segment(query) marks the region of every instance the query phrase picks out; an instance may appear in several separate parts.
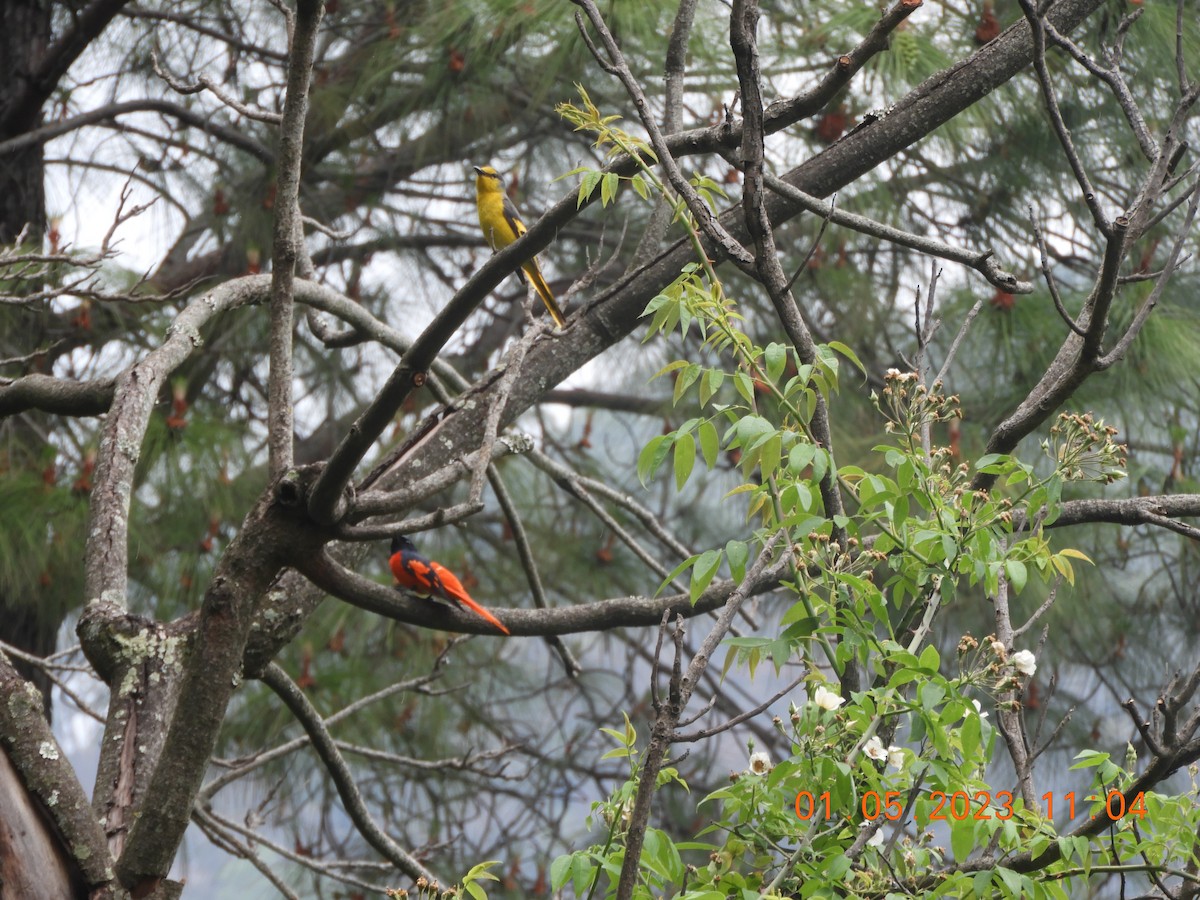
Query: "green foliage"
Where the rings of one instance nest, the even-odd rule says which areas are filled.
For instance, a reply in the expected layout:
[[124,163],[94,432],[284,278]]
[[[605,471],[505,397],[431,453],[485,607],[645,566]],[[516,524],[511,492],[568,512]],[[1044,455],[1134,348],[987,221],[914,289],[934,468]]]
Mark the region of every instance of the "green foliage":
[[[850,347],[836,343],[818,346],[809,360],[781,343],[759,344],[743,330],[739,306],[702,256],[645,307],[649,336],[675,334],[693,342],[689,356],[664,365],[654,377],[673,379],[673,402],[695,413],[672,431],[650,439],[638,457],[638,478],[646,485],[670,460],[675,490],[682,490],[697,471],[697,455],[710,472],[722,454],[735,461],[742,480],[729,494],[745,496],[752,539],[705,550],[683,561],[662,584],[690,571],[690,597],[694,604],[726,561],[735,580],[744,578],[749,557],[782,531],[794,598],[772,635],[728,638],[724,671],[744,665],[752,678],[761,662],[804,667],[809,696],[773,722],[792,752],[772,767],[763,754],[752,754],[748,768],[696,803],[711,823],[683,841],[647,826],[634,897],[876,896],[897,890],[927,896],[1063,897],[1086,883],[1095,865],[1140,854],[1164,864],[1189,843],[1200,818],[1195,792],[1175,799],[1133,790],[1136,754],[1121,768],[1102,753],[1083,752],[1078,765],[1095,770],[1090,795],[1070,798],[1070,816],[1107,815],[1114,821],[1108,834],[1069,836],[1055,825],[1052,794],[1030,799],[986,779],[998,735],[981,703],[1014,710],[1034,655],[964,634],[953,656],[930,644],[930,624],[938,610],[965,592],[1017,596],[1034,582],[1044,589],[1059,579],[1074,584],[1074,561],[1091,562],[1080,550],[1053,548],[1043,529],[1057,517],[1066,483],[1110,483],[1125,476],[1125,448],[1114,441],[1116,430],[1087,414],[1063,413],[1043,445],[1048,462],[1037,466],[997,453],[966,462],[930,438],[937,426],[960,417],[959,400],[912,374],[890,369],[873,401],[884,422],[870,467],[837,463],[811,432],[815,412],[841,390],[841,360],[864,367]],[[629,778],[593,809],[607,830],[605,842],[557,859],[551,871],[555,890],[571,885],[577,896],[613,896],[640,777],[636,731],[627,715],[623,730],[603,729],[619,745],[605,756],[629,761]],[[572,119],[618,149],[634,147],[585,97],[586,113],[570,108]],[[840,675],[852,663],[871,674],[871,688],[842,697],[828,689],[821,666]],[[1042,855],[1054,848],[1058,858],[1025,872],[1003,865],[1018,854]],[[580,203],[600,186],[606,206],[618,186],[585,171]],[[850,502],[846,512],[832,515],[824,499],[835,484]],[[968,871],[961,865],[985,846],[996,863]],[[949,847],[932,843],[938,825],[948,831]],[[978,476],[989,476],[991,490],[972,486]]]

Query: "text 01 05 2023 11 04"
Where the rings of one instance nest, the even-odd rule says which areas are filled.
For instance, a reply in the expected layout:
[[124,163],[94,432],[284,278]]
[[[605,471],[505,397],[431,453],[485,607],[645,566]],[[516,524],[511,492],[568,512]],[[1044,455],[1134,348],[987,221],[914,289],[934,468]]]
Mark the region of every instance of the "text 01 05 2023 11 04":
[[[928,799],[934,804],[929,816],[929,821],[940,821],[972,819],[1011,819],[1014,814],[1014,795],[1009,791],[999,791],[993,796],[989,791],[976,791],[971,794],[965,791],[946,792],[936,790],[928,793]],[[895,821],[905,818],[905,791],[872,791],[863,792],[858,811],[866,821],[873,821],[880,818]],[[1143,792],[1128,798],[1120,791],[1112,790],[1103,798],[1091,794],[1084,799],[1087,803],[1103,802],[1103,806],[1089,816],[1093,819],[1102,818],[1117,822],[1127,816],[1145,817],[1147,812]],[[798,818],[807,821],[816,816],[829,820],[838,817],[838,811],[833,810],[830,791],[815,795],[809,791],[801,791],[796,794],[795,811]],[[1067,818],[1072,821],[1076,815],[1076,792],[1066,792],[1060,797],[1067,805]],[[1055,801],[1054,792],[1048,792],[1040,798],[1046,805],[1046,814],[1053,818]]]

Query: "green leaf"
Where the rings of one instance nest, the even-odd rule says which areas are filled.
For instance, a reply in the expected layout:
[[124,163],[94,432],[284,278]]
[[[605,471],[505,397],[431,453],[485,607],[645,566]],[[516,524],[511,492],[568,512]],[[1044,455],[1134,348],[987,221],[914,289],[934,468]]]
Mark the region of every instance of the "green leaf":
[[706,371],[699,390],[700,401],[702,405],[706,404],[718,391],[723,383],[725,373],[717,369],[710,369]]
[[977,715],[969,715],[963,721],[961,736],[964,760],[969,762],[974,759],[981,745],[981,739],[982,719]]
[[840,354],[853,364],[865,376],[867,373],[864,365],[855,353],[844,343],[837,341],[831,341],[828,345],[828,347]]
[[580,853],[572,856],[571,875],[576,895],[581,896],[586,892],[598,873],[590,860],[584,854]]
[[689,589],[690,602],[694,605],[713,579],[720,566],[722,556],[721,551],[711,549],[704,552],[696,559],[693,569]]
[[661,593],[663,589],[685,571],[695,565],[700,556],[692,556],[680,563],[664,580],[659,586],[656,592],[656,596]]
[[683,368],[681,372],[677,375],[673,393],[673,404],[677,405],[679,401],[687,390],[697,379],[701,373],[701,368],[699,365],[692,363]]
[[741,582],[745,576],[746,565],[749,557],[749,547],[744,541],[730,540],[725,547],[725,554],[730,566],[732,577],[735,582]]
[[1098,767],[1109,761],[1110,754],[1097,751],[1085,750],[1078,754],[1074,758],[1079,761],[1070,767],[1072,770],[1093,767]]
[[1000,454],[987,454],[976,461],[975,467],[980,473],[989,474],[1001,474],[1007,467],[1007,457]]
[[787,348],[780,343],[772,342],[765,348],[764,355],[768,378],[773,382],[778,382],[786,366],[787,360]]
[[822,481],[829,469],[830,458],[827,451],[818,447],[814,453],[812,462],[813,472],[813,480],[818,481]]
[[603,174],[597,170],[591,170],[585,174],[580,184],[577,202],[577,208],[582,206],[590,197]]
[[800,475],[807,466],[813,461],[817,448],[813,444],[804,442],[795,444],[788,453],[788,468],[793,474]]
[[639,456],[637,468],[639,480],[645,488],[649,480],[664,462],[673,442],[673,435],[660,435],[650,440],[644,448]]
[[719,439],[716,427],[710,421],[706,420],[698,425],[697,434],[702,454],[708,469],[712,470],[716,464],[719,452]]
[[645,180],[641,174],[636,174],[630,178],[630,183],[635,192],[644,200],[649,200],[649,189],[645,182]]
[[774,434],[763,444],[759,464],[764,481],[774,475],[779,465],[781,454],[781,438],[779,434]]
[[826,866],[825,874],[830,883],[835,883],[843,878],[850,869],[852,864],[851,860],[843,854],[841,854],[829,860]]
[[570,877],[572,864],[574,855],[564,855],[556,858],[552,863],[550,869],[551,886],[554,891],[559,891],[565,884],[568,877]]
[[1018,872],[1002,867],[997,867],[996,872],[1004,886],[1012,892],[1014,896],[1020,897],[1025,895],[1022,889],[1022,879]]
[[1024,589],[1027,579],[1027,566],[1018,560],[1010,559],[1005,561],[1005,571],[1008,579],[1013,588],[1013,594],[1019,593]]
[[[950,824],[951,836],[951,848],[956,861],[965,861],[970,854],[975,848],[975,834],[974,823],[969,816],[961,820],[953,818]],[[958,801],[961,812],[961,794]],[[949,798],[948,803],[954,802],[953,798]]]
[[677,491],[681,491],[688,479],[694,467],[696,450],[694,437],[690,433],[681,435],[675,443],[674,450],[674,471]]
[[602,175],[601,190],[601,200],[603,206],[608,206],[616,196],[619,189],[620,178],[618,174],[614,172],[609,172]]
[[1092,559],[1084,553],[1078,550],[1070,548],[1066,548],[1058,552],[1060,556],[1082,560],[1090,564],[1095,565]]
[[[687,367],[690,363],[685,360],[676,360],[664,366],[653,375],[650,380],[653,380],[679,370]],[[656,300],[660,298],[667,299],[662,294]],[[651,306],[655,303],[651,300]],[[650,306],[646,308],[649,310]]]
[[733,375],[734,385],[739,394],[748,403],[753,404],[754,398],[753,382],[745,372],[739,371]]

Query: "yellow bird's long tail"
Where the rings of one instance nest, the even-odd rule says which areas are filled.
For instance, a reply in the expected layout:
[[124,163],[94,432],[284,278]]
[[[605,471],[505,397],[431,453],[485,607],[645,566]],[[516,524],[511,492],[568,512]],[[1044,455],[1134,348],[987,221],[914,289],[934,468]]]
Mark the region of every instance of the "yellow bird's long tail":
[[565,319],[554,296],[541,273],[535,257],[521,267],[545,305],[547,310],[559,328],[563,328],[565,324]]

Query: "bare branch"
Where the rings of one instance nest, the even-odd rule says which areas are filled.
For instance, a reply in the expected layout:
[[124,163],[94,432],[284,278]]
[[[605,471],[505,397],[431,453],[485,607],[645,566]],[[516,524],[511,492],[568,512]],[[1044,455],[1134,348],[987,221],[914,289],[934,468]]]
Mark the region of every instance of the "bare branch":
[[1036,241],[1039,249],[1041,270],[1056,309],[1064,322],[1070,330],[1081,337],[1085,335],[1085,331],[1073,319],[1065,308],[1058,290],[1057,284],[1049,267],[1046,243],[1036,215],[1031,204],[1028,210]]
[[261,679],[284,703],[301,724],[334,783],[343,802],[345,810],[365,840],[400,870],[413,879],[424,878],[432,881],[434,876],[410,854],[399,846],[375,823],[354,782],[348,766],[335,744],[319,714],[293,680],[276,664],[272,663],[263,672]]
[[64,119],[23,133],[0,143],[0,157],[11,155],[90,125],[103,124],[121,129],[119,118],[133,113],[152,112],[169,116],[188,126],[210,135],[267,163],[274,161],[270,150],[243,131],[217,123],[211,118],[167,100],[144,98],[136,100],[112,103],[95,108],[68,119]]
[[[1048,527],[1059,528],[1091,523],[1104,523],[1128,525],[1152,524],[1162,526],[1164,518],[1191,518],[1200,517],[1200,494],[1169,494],[1119,499],[1092,499],[1067,501],[1060,506],[1058,515]],[[1013,529],[1021,532],[1031,527],[1025,517],[1015,516]]]
[[1033,283],[1018,279],[1015,275],[1000,268],[994,260],[993,250],[976,251],[957,248],[935,239],[910,233],[860,215],[841,210],[789,184],[776,176],[763,172],[767,187],[799,205],[802,209],[823,217],[834,224],[849,228],[857,232],[946,260],[959,263],[979,273],[991,284],[1009,293],[1028,294],[1033,292]]
[[[487,469],[489,482],[509,526],[535,605],[539,609],[545,609],[549,606],[532,548],[517,506],[514,502],[496,466],[490,463]],[[558,635],[547,636],[547,641],[559,656],[570,679],[578,678],[583,668]]]
[[1108,85],[1127,120],[1146,160],[1154,161],[1160,152],[1157,143],[1152,136],[1139,108],[1114,59],[1110,59],[1107,66],[1100,66],[1076,44],[1060,32],[1050,22],[1042,19],[1045,33],[1052,43],[1065,50],[1085,69]]
[[1191,231],[1200,203],[1200,178],[1191,189],[1191,199],[1182,224],[1179,229],[1163,270],[1155,285],[1138,310],[1129,326],[1110,352],[1095,362],[1098,369],[1105,369],[1122,359],[1138,335],[1156,306],[1180,260],[1182,248],[1186,239],[1191,236]]
[[1104,237],[1111,237],[1111,226],[1099,203],[1098,199],[1058,105],[1057,96],[1046,62],[1046,31],[1043,17],[1031,0],[1018,0],[1030,26],[1033,39],[1033,63],[1050,121],[1092,216],[1095,227]]
[[309,84],[313,66],[317,35],[324,7],[320,0],[298,0],[291,34],[286,91],[280,134],[273,243],[268,401],[269,470],[274,478],[292,466],[294,446],[292,349],[294,325],[294,284],[297,262],[303,255],[303,234],[299,209],[299,187]]
[[224,104],[246,118],[274,125],[282,124],[282,116],[276,113],[245,105],[226,92],[207,75],[202,73],[194,82],[186,83],[176,78],[161,65],[157,51],[152,51],[151,57],[153,68],[156,74],[178,93],[188,95],[208,90]]
[[686,674],[679,676],[682,638],[682,616],[677,617],[675,665],[675,674],[671,681],[668,701],[662,705],[653,724],[649,743],[642,756],[637,790],[626,836],[625,853],[616,894],[618,900],[629,900],[637,881],[641,854],[658,775],[670,745],[670,738],[700,679],[708,665],[708,661],[728,632],[741,605],[750,594],[753,584],[779,564],[771,565],[772,550],[785,533],[777,532],[768,540],[739,587],[730,593],[717,619],[689,663]]
[[[720,608],[738,586],[730,580],[713,582],[693,606],[687,593],[652,598],[633,596],[547,609],[492,609],[514,636],[546,636],[629,627],[658,625],[665,610],[688,619]],[[389,587],[375,582],[337,564],[328,554],[323,552],[301,562],[298,568],[306,577],[324,591],[357,607],[395,620],[421,626],[457,632],[495,636],[497,631],[482,619],[447,605],[412,599]],[[750,595],[766,592],[777,587],[784,567],[781,562],[752,579],[748,575],[741,585]]]

